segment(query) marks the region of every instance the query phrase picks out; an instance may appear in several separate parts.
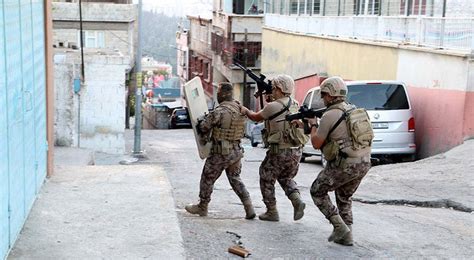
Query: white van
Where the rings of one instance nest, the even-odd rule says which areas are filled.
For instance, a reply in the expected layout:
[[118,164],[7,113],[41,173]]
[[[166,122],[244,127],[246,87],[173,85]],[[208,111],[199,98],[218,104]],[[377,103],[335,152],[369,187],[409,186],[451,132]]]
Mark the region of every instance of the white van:
[[[415,121],[406,87],[403,82],[393,81],[346,81],[348,89],[347,101],[355,105],[366,109],[370,117],[375,135],[372,147],[372,157],[397,161],[411,161],[415,160],[416,153],[415,136]],[[316,87],[309,90],[302,104],[315,109],[325,107],[320,96],[320,88]],[[321,152],[315,150],[310,143],[305,146],[303,153],[303,158],[314,155],[321,155]]]

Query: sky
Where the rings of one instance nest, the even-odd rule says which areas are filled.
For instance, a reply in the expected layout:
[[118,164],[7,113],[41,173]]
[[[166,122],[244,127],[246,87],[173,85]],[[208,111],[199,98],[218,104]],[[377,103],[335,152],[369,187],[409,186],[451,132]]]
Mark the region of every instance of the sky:
[[[163,13],[170,16],[179,16],[194,15],[211,14],[212,10],[212,0],[142,0],[144,10],[154,10],[160,13]],[[134,0],[134,3],[138,3],[138,0]]]

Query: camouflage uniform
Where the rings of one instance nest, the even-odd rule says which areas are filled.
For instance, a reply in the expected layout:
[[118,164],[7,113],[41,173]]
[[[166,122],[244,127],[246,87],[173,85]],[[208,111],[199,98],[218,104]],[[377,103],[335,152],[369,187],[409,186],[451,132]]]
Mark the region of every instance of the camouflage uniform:
[[275,183],[277,180],[287,196],[295,192],[299,192],[296,182],[293,179],[297,174],[302,153],[302,148],[296,149],[287,149],[273,155],[270,150],[267,152],[266,156],[261,165],[259,170],[260,178],[260,187],[264,202],[267,207],[276,205],[275,190]]
[[[241,159],[243,156],[243,149],[240,145],[240,140],[243,136],[243,124],[245,117],[240,114],[240,105],[234,101],[224,101],[213,111],[209,114],[200,122],[199,127],[202,136],[209,136],[214,131],[212,139],[213,144],[210,155],[206,160],[202,173],[200,183],[200,193],[199,195],[201,202],[207,203],[210,201],[214,183],[220,176],[225,169],[229,181],[232,188],[239,198],[243,201],[249,198],[249,194],[245,186],[240,177],[241,169]],[[216,135],[217,129],[227,129],[236,131],[233,140],[217,140]],[[233,129],[229,127],[234,124],[239,126]],[[222,125],[231,123],[229,125]]]
[[[346,121],[344,120],[327,136],[329,130],[342,115],[342,111],[334,108],[342,108],[348,103],[344,102],[340,102],[329,106],[327,111],[321,119],[321,125],[318,129],[318,133],[325,137],[326,143],[337,140],[345,140],[343,148],[341,147],[339,152],[339,156],[332,161],[328,162],[326,168],[321,171],[311,187],[311,195],[314,202],[327,219],[339,214],[346,225],[352,225],[353,220],[352,215],[352,196],[357,189],[362,179],[367,173],[371,167],[370,160],[370,147],[363,148],[359,150],[354,150],[351,146],[352,142],[349,136]],[[335,190],[337,209],[332,203],[327,193]]]
[[[325,169],[321,171],[311,187],[311,195],[314,202],[327,219],[338,214],[338,208],[339,210],[339,214],[346,224],[347,225],[352,225],[353,221],[352,212],[352,196],[357,189],[362,179],[369,170],[371,166],[370,162],[351,163],[342,168],[336,165],[336,162],[330,162]],[[335,191],[337,209],[332,203],[328,193],[331,191]]]
[[[290,143],[290,141],[282,137],[284,132],[289,126],[289,122],[284,120],[286,114],[293,113],[297,110],[299,106],[297,102],[285,97],[268,104],[262,111],[265,121],[265,129],[268,133],[268,137],[265,137],[265,142],[269,142],[269,149],[266,154],[266,156],[259,168],[260,182],[260,186],[263,200],[267,208],[276,205],[275,190],[275,183],[277,180],[287,196],[295,192],[299,193],[296,182],[293,179],[297,174],[302,153],[302,145],[296,146]],[[275,117],[270,119],[270,118],[285,108],[289,103],[290,105],[286,111]]]

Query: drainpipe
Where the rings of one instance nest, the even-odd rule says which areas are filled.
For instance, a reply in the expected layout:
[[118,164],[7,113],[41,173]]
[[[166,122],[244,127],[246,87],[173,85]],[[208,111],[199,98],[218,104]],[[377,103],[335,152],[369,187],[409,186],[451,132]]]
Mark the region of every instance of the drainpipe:
[[44,21],[45,41],[45,48],[46,86],[46,123],[47,155],[47,176],[49,177],[53,175],[54,167],[54,103],[55,99],[54,92],[54,79],[53,72],[54,74],[52,39],[53,41],[52,24],[52,16],[51,12],[52,8],[51,0],[46,0],[44,7]]

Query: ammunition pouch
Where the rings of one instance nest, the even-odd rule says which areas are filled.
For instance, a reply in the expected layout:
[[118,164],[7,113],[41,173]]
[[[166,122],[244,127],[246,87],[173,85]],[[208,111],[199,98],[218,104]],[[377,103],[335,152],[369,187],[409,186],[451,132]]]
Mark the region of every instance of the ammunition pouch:
[[292,147],[291,145],[285,144],[270,144],[269,149],[269,153],[273,155],[275,154],[279,154],[285,151],[290,150],[295,150],[301,148],[299,147]]
[[240,144],[237,142],[232,142],[224,140],[222,140],[224,141],[214,142],[211,148],[211,154],[228,155],[230,154],[232,150],[235,146],[239,146],[240,148]]
[[331,163],[337,167],[342,169],[347,167],[352,164],[365,163],[370,163],[370,156],[360,157],[348,157],[348,155],[342,152],[340,152],[338,157],[332,162]]
[[321,149],[325,159],[329,162],[333,161],[337,158],[339,154],[340,148],[338,143],[334,141],[330,141],[330,142],[325,144]]
[[290,125],[290,128],[285,130],[285,132],[283,134],[286,140],[287,138],[288,140],[288,142],[292,144],[294,146],[303,146],[308,142],[309,138],[309,136],[305,135],[303,130],[292,125]]

